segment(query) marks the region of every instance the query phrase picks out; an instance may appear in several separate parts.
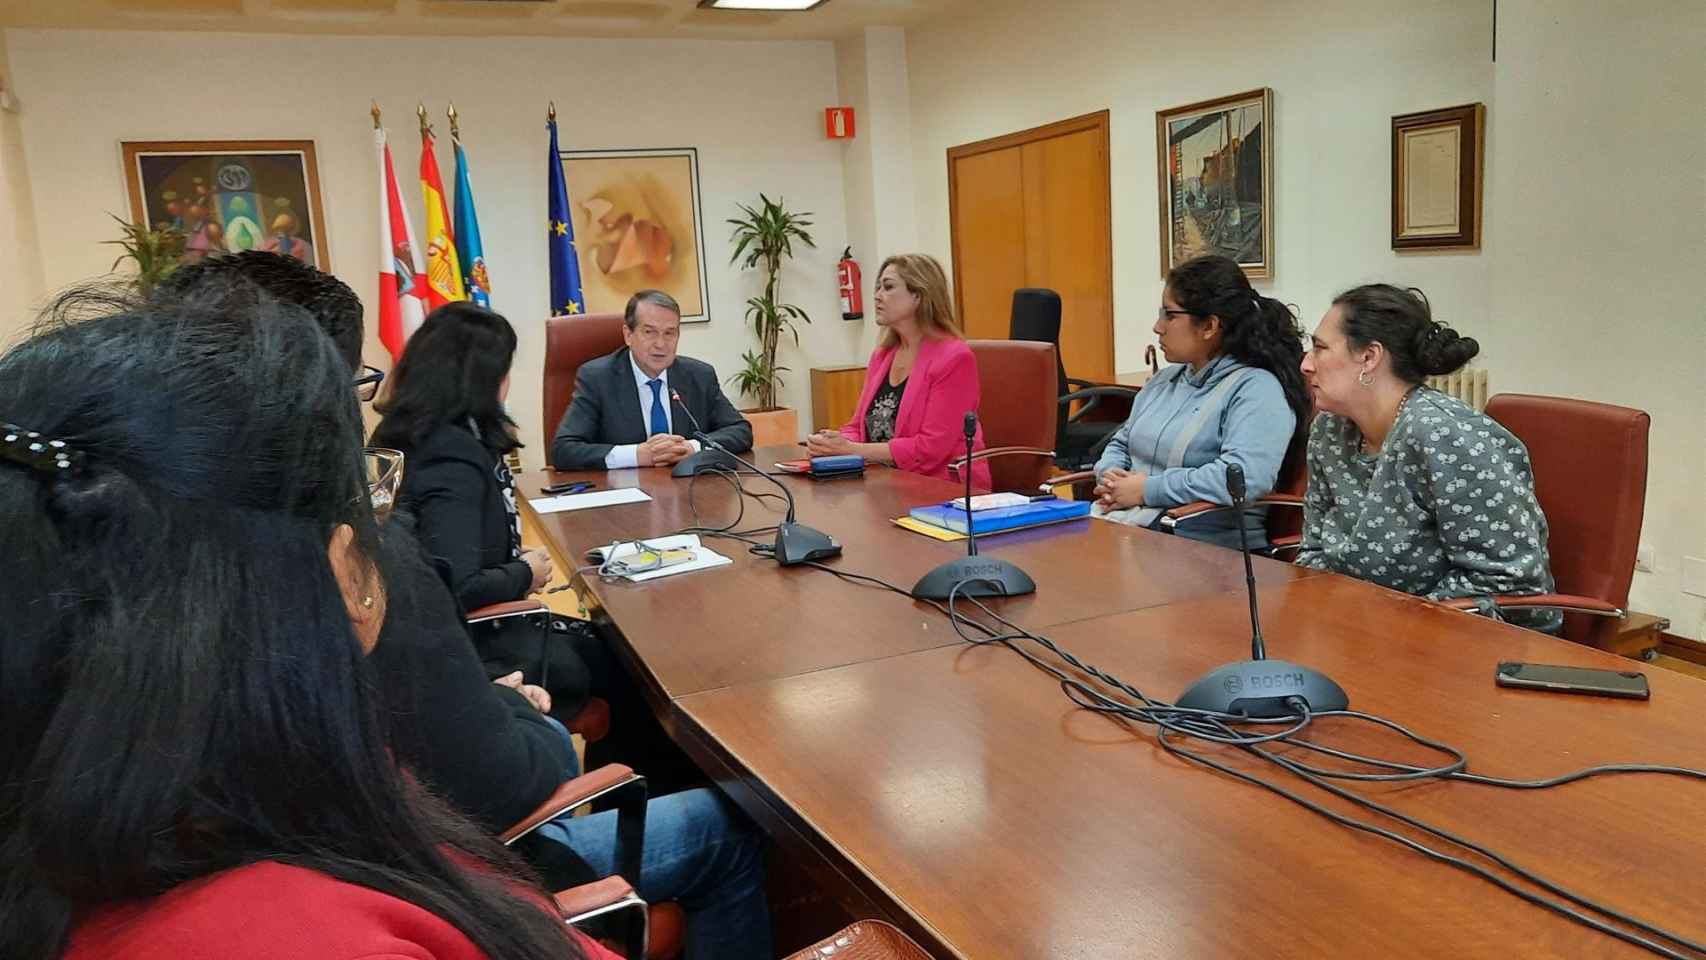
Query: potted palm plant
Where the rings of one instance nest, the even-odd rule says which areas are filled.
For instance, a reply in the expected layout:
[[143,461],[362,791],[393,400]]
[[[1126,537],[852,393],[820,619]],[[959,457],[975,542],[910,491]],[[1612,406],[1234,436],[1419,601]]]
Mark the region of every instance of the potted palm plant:
[[741,411],[753,425],[755,445],[793,443],[799,439],[797,411],[777,404],[777,391],[788,368],[777,364],[777,354],[782,334],[790,333],[797,348],[799,339],[796,322],[810,323],[810,316],[797,305],[780,302],[780,271],[784,260],[792,257],[795,240],[815,249],[815,243],[806,228],[812,226],[809,213],[798,214],[787,211],[780,200],[774,202],[761,193],[759,207],[737,204],[745,216],[727,221],[733,228],[731,241],[736,245],[730,263],[740,262],[744,270],[761,265],[766,273],[763,294],[748,299],[746,314],[758,341],[757,349],[743,353],[744,368],[729,379],[743,395],[753,398],[755,406]]
[[162,224],[155,230],[142,223],[133,223],[109,214],[120,226],[122,233],[121,239],[105,241],[101,243],[121,246],[124,251],[114,262],[111,269],[115,270],[127,259],[135,263],[138,272],[132,282],[138,293],[145,297],[179,265],[185,252],[186,236],[182,231],[168,224]]

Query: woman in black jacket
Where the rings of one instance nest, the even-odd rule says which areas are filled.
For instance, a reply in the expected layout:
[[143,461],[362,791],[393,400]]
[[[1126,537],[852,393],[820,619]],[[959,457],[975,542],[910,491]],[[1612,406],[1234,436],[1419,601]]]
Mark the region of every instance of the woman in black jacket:
[[[392,376],[389,395],[374,407],[383,417],[370,443],[406,454],[398,506],[415,516],[422,545],[449,584],[465,613],[494,604],[522,599],[542,589],[552,576],[552,565],[546,550],[523,550],[513,477],[504,456],[521,445],[503,405],[518,338],[503,316],[463,301],[436,309],[412,337]],[[546,682],[557,716],[572,718],[591,694],[594,680],[587,659],[602,659],[596,638],[584,631],[552,629],[549,644],[538,625],[511,618],[495,629],[476,631],[475,641],[490,676],[501,677],[520,669],[528,683]]]

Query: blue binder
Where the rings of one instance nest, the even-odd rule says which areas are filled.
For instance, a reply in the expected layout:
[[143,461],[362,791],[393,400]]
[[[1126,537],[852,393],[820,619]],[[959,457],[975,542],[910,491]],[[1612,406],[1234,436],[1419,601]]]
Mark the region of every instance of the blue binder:
[[[972,520],[975,534],[980,535],[1071,520],[1088,516],[1091,509],[1091,502],[1054,499],[1044,499],[1021,505],[972,512]],[[934,504],[912,509],[909,515],[919,521],[960,533],[968,533],[964,508],[957,505]]]

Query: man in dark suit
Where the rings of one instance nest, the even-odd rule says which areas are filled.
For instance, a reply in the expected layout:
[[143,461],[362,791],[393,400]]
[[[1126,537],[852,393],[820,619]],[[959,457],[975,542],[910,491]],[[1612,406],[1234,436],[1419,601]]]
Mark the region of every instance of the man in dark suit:
[[574,397],[555,434],[551,452],[552,465],[561,470],[669,466],[700,449],[700,442],[683,437],[695,432],[695,421],[717,445],[735,454],[752,449],[752,428],[722,393],[712,366],[677,354],[681,323],[679,305],[667,293],[648,289],[632,296],[625,307],[624,348],[579,367]]

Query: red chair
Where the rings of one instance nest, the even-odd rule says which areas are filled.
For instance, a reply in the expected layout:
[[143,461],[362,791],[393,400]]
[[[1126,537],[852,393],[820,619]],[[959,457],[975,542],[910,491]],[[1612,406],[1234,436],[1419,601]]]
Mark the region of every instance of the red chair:
[[930,960],[928,953],[915,942],[890,924],[875,920],[864,920],[855,923],[814,945],[789,956],[786,960]]
[[[1562,636],[1573,641],[1607,647],[1625,616],[1644,512],[1650,415],[1637,409],[1566,398],[1504,393],[1490,399],[1484,412],[1513,433],[1527,448],[1533,469],[1537,499],[1549,525],[1548,549],[1557,592],[1550,594],[1493,598],[1499,609],[1558,608],[1566,612]],[[1446,601],[1456,609],[1472,609],[1472,600]],[[1585,451],[1592,452],[1592,471],[1583,470]]]
[[[1030,493],[1052,472],[1057,421],[1057,363],[1055,346],[1047,343],[1006,340],[972,340],[967,342],[977,362],[981,387],[979,415],[987,448],[971,456],[970,461],[990,460],[993,490]],[[949,463],[949,473],[957,478],[968,460],[963,456]]]
[[624,318],[620,313],[553,316],[547,320],[547,339],[542,389],[543,407],[542,429],[547,450],[572,399],[579,367],[588,361],[607,355],[624,346]]
[[617,808],[616,875],[553,894],[567,923],[575,924],[610,915],[622,915],[623,954],[631,960],[672,960],[682,954],[687,919],[679,905],[668,903],[648,906],[634,891],[642,862],[647,795],[644,779],[624,765],[610,764],[563,783],[535,812],[499,836],[507,847],[547,822],[608,795],[621,794]]

